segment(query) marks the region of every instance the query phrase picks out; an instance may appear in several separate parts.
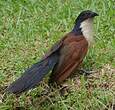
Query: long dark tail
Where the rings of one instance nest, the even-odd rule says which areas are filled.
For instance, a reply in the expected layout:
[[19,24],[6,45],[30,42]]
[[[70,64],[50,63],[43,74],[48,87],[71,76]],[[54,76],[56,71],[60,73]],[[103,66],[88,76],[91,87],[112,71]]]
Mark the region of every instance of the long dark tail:
[[30,68],[26,71],[25,72],[22,76],[10,85],[7,89],[8,92],[16,94],[20,94],[20,93],[28,90],[35,87],[37,84],[38,86],[38,84],[49,71],[53,69],[54,65],[57,63],[58,59],[59,56],[55,53],[52,55],[51,55],[48,57],[35,64]]

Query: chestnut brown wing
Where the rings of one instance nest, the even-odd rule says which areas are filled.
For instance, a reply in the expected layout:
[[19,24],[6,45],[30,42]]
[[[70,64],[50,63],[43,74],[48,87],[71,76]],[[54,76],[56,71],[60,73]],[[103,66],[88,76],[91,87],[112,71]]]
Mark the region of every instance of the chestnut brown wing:
[[72,41],[74,42],[69,43],[68,45],[64,45],[61,49],[60,52],[60,56],[58,64],[57,64],[53,70],[51,78],[51,80],[57,81],[55,82],[60,83],[64,80],[77,68],[78,68],[78,67],[84,58],[87,52],[88,46],[88,44],[86,40],[84,39],[86,38],[83,39],[78,42]]

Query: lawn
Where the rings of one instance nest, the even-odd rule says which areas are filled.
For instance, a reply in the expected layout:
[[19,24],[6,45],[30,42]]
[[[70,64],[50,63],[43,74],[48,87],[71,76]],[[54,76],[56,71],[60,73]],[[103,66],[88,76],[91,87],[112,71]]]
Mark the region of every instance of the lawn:
[[115,12],[114,0],[48,0],[4,0],[0,0],[0,110],[11,110],[16,107],[16,99],[14,95],[10,94],[6,94],[4,91],[9,84],[16,79],[23,73],[25,69],[31,66],[32,64],[37,62],[51,46],[73,28],[74,21],[80,12],[87,9],[93,10],[99,14],[99,17],[96,17],[94,24],[95,28],[95,43],[90,49],[83,63],[82,67],[91,70],[98,70],[98,72],[88,76],[78,75],[76,72],[72,77],[67,79],[64,83],[69,84],[69,90],[62,96],[61,96],[58,88],[53,90],[50,94],[41,96],[40,95],[47,85],[47,81],[48,77],[45,78],[36,89],[30,91],[22,94],[19,99],[19,104],[22,109],[33,110],[111,110],[115,105],[115,43],[115,19],[113,16]]

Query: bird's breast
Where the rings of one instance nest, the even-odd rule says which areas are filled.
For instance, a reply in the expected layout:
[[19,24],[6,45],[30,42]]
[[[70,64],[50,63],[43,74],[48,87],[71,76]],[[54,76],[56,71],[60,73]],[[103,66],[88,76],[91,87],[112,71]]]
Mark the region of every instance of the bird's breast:
[[89,46],[90,45],[94,42],[93,35],[94,34],[93,29],[93,19],[88,19],[82,22],[80,28],[81,26],[81,30],[84,36],[88,42]]

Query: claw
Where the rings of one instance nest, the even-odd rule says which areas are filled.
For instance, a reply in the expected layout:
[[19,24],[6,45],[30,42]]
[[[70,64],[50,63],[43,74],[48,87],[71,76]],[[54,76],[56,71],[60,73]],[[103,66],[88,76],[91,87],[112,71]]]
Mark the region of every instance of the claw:
[[80,73],[84,75],[89,75],[93,73],[97,73],[97,71],[88,71],[84,69],[79,69]]

